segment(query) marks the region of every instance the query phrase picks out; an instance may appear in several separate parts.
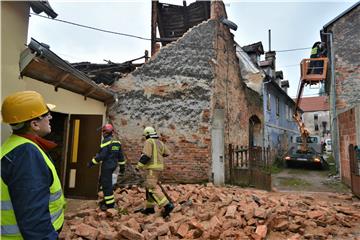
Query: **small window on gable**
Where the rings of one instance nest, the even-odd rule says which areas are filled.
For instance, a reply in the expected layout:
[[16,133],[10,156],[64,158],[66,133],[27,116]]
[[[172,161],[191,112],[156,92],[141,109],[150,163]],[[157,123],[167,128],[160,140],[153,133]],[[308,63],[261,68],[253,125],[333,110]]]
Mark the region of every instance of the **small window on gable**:
[[276,97],[276,114],[279,118],[280,112],[280,101],[279,97]]
[[269,92],[267,95],[267,110],[270,111],[271,111],[271,96]]

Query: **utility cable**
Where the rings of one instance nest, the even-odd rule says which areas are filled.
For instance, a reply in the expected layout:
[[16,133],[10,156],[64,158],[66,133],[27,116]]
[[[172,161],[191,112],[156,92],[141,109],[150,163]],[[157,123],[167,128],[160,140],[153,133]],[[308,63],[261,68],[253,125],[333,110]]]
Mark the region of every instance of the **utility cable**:
[[[113,34],[124,36],[141,39],[142,40],[146,40],[151,41],[151,39],[130,34],[117,32],[103,29],[98,28],[85,25],[72,22],[64,20],[59,19],[55,19],[49,18],[45,16],[39,15],[34,13],[30,13],[31,15],[43,18],[50,20],[56,21],[73,25],[89,29],[103,32]],[[303,48],[299,48],[282,50],[276,50],[274,51],[278,53],[283,52],[289,52],[293,51],[306,50],[311,49],[311,47],[307,47]],[[194,47],[192,48],[197,48],[201,49],[198,47]],[[220,49],[215,49],[218,50],[222,50]]]
[[303,48],[290,49],[284,50],[276,50],[275,52],[279,53],[280,52],[286,52],[295,51],[304,50],[308,50],[312,48],[310,47],[305,47]]
[[151,39],[138,36],[130,34],[123,33],[111,31],[103,29],[93,27],[80,24],[64,20],[58,19],[54,19],[50,18],[40,15],[33,13],[29,13],[32,15],[40,17],[47,19],[52,20],[69,24],[74,25],[80,27],[81,27],[98,31],[114,34],[124,36],[136,38],[143,40],[151,40]]

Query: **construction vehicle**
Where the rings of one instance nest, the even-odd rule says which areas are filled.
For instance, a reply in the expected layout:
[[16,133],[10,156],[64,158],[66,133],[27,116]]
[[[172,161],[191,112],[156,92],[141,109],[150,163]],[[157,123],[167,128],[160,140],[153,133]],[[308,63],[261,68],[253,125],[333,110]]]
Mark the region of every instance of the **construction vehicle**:
[[327,168],[327,163],[324,159],[321,154],[321,145],[319,141],[319,137],[314,136],[310,136],[309,130],[306,128],[304,123],[301,117],[301,113],[300,106],[302,94],[305,86],[309,86],[319,84],[325,81],[326,77],[328,62],[328,58],[312,58],[308,59],[303,59],[300,64],[301,71],[301,75],[294,110],[293,118],[297,124],[301,136],[295,138],[295,142],[296,146],[291,146],[284,158],[286,166],[287,165],[292,162],[305,162],[314,164],[319,166],[323,168]]

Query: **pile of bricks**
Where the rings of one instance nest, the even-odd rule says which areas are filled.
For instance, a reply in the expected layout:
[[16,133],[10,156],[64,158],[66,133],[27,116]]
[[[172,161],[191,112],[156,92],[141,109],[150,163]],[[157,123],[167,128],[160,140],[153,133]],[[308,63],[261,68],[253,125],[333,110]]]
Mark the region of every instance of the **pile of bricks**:
[[144,188],[134,187],[127,189],[117,189],[115,195],[118,207],[117,209],[108,209],[105,213],[98,208],[90,208],[84,204],[78,211],[66,213],[66,220],[59,239],[88,239],[92,240],[119,239],[141,240],[146,239],[229,239],[287,239],[291,240],[304,239],[360,239],[360,201],[349,194],[322,193],[333,201],[327,201],[310,194],[290,193],[269,193],[264,191],[231,187],[216,187],[211,184],[201,185],[192,185],[164,185],[175,204],[175,208],[170,217],[164,220],[160,215],[161,209],[156,209],[156,213],[148,216],[134,212],[143,206],[145,194]]

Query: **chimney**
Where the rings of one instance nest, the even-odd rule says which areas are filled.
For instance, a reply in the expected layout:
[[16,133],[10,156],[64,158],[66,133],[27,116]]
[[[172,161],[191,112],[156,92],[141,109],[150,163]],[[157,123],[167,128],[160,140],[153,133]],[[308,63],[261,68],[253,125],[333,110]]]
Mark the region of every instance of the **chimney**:
[[265,59],[263,65],[261,62],[260,66],[262,66],[262,65],[266,66],[265,70],[268,75],[275,81],[276,80],[275,65],[275,59],[276,59],[275,55],[276,55],[275,51],[270,51],[265,53]]
[[225,10],[225,6],[223,2],[221,1],[211,1],[211,5],[210,16],[211,19],[221,19],[219,18],[223,17],[227,18],[227,15]]
[[275,81],[280,87],[281,85],[281,80],[283,80],[283,72],[281,71],[276,71],[275,74]]
[[265,55],[265,59],[266,61],[270,61],[271,62],[271,66],[274,71],[275,69],[276,53],[275,51],[268,51],[270,52],[266,52]]
[[287,80],[282,80],[281,83],[281,87],[286,93],[289,91],[287,91],[289,87],[289,81]]

